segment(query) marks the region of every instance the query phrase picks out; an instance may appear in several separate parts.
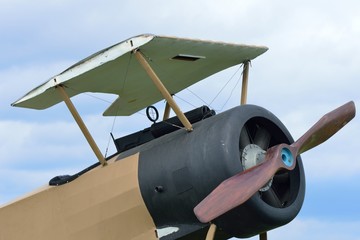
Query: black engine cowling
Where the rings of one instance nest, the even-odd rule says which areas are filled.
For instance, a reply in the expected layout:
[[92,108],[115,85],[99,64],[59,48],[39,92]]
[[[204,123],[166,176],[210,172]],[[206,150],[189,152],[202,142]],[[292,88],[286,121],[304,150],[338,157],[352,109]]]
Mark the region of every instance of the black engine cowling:
[[[206,228],[209,224],[203,224],[198,221],[193,212],[193,208],[217,186],[224,180],[244,170],[242,159],[248,145],[255,145],[264,150],[280,143],[291,144],[293,140],[290,134],[283,124],[273,114],[261,107],[250,105],[244,105],[232,109],[194,124],[194,131],[189,133],[185,131],[176,131],[135,148],[121,154],[119,159],[135,152],[140,152],[139,161],[139,181],[141,193],[158,229],[168,228],[177,229],[170,233],[159,238],[162,239],[185,239],[189,234]],[[301,159],[298,156],[296,168],[290,172],[281,172],[276,174],[265,190],[260,191],[243,204],[214,220],[219,230],[225,233],[226,237],[249,237],[286,224],[296,217],[303,203],[305,190],[305,178]]]

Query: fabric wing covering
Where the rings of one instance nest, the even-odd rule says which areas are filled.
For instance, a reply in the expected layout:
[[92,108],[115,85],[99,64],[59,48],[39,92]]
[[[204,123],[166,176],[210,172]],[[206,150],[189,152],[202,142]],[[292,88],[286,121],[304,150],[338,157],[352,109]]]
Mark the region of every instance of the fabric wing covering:
[[129,39],[102,50],[77,63],[67,69],[31,91],[11,105],[13,106],[37,109],[44,109],[52,106],[62,101],[61,95],[56,91],[56,86],[60,84],[65,87],[67,94],[71,97],[84,92],[91,92],[115,94],[119,96],[104,113],[104,116],[128,116],[163,99],[160,93],[133,54],[133,50],[139,49],[170,93],[175,94],[195,83],[217,72],[253,59],[266,51],[268,47],[224,43],[220,42],[207,41],[150,35],[141,35]]

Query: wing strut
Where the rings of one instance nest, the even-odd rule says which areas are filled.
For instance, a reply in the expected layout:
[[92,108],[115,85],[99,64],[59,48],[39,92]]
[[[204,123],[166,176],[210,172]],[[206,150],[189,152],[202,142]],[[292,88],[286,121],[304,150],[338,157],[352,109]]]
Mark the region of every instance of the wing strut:
[[167,120],[169,118],[170,114],[170,106],[168,102],[166,102],[165,111],[164,112],[163,121]]
[[64,101],[72,115],[79,127],[89,144],[98,159],[103,166],[107,164],[101,152],[93,138],[87,128],[76,109],[66,92],[63,85],[59,85],[55,88],[57,88]]
[[206,239],[204,240],[213,240],[215,239],[215,235],[217,227],[216,225],[212,223],[210,226],[206,236]]
[[179,119],[188,132],[192,131],[193,129],[191,124],[179,107],[174,100],[171,95],[161,81],[139,50],[135,51],[134,52],[135,56],[138,61],[147,73],[153,82],[165,99],[170,106],[176,114]]
[[242,83],[241,100],[241,105],[242,105],[246,104],[247,100],[247,96],[248,82],[249,69],[250,61],[248,60],[243,63],[243,76]]
[[[243,63],[243,77],[242,82],[241,99],[241,105],[243,105],[247,103],[247,97],[248,81],[249,71],[250,61],[248,60]],[[259,234],[259,240],[267,240],[267,232],[262,232],[264,233]]]
[[267,240],[267,232],[262,232],[264,233],[259,234],[259,240]]

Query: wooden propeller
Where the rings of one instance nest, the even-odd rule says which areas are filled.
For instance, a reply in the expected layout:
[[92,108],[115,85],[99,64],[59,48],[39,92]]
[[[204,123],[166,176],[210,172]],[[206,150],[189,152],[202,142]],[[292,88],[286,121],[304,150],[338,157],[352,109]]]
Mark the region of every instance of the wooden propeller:
[[322,143],[331,137],[352,119],[355,117],[355,103],[351,101],[325,115],[316,123],[301,137],[297,141],[290,145],[286,144],[281,144],[274,146],[267,150],[264,162],[245,171],[239,173],[225,180],[218,186],[204,199],[194,208],[194,213],[200,221],[204,223],[209,222],[223,214],[245,202],[262,187],[281,169],[292,170],[296,167],[296,157],[302,153],[313,148]]

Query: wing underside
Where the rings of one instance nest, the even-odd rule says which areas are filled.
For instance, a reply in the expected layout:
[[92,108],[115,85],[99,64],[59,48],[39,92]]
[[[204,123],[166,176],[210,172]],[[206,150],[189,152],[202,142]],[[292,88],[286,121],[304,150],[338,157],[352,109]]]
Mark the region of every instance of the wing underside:
[[255,58],[266,51],[266,47],[197,40],[149,35],[141,35],[124,41],[96,53],[72,66],[31,91],[11,105],[15,106],[36,109],[43,109],[53,106],[63,100],[56,90],[56,86],[60,85],[64,86],[67,93],[70,97],[86,92],[93,92],[115,94],[119,96],[104,113],[105,117],[116,115],[123,116],[130,115],[146,107],[159,101],[163,98],[133,54],[133,50],[139,50],[143,55],[171,94],[175,94],[187,87],[213,74],[230,67]]

